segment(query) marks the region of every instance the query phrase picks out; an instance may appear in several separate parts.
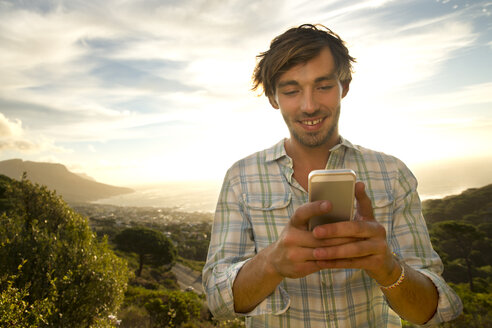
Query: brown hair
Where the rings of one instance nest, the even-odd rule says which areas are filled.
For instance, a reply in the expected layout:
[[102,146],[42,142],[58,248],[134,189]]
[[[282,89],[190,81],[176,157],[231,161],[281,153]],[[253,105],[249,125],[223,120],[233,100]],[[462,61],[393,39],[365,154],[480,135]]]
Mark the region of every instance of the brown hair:
[[335,61],[336,73],[342,84],[351,81],[352,63],[355,63],[355,58],[351,57],[343,40],[336,34],[326,27],[320,24],[313,25],[309,24],[305,24],[291,29],[273,39],[270,45],[270,49],[257,55],[258,60],[253,74],[253,86],[252,90],[256,90],[261,86],[264,92],[267,97],[273,97],[275,93],[276,84],[281,74],[298,64],[307,62],[317,56],[323,48],[329,47]]

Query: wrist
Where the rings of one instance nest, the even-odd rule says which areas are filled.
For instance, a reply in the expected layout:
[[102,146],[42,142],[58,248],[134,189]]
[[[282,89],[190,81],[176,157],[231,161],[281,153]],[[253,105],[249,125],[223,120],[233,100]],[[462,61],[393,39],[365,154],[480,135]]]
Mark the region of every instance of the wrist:
[[390,256],[386,261],[387,265],[381,266],[381,270],[379,273],[372,276],[375,281],[381,286],[388,286],[392,284],[397,281],[401,274],[402,268],[399,259],[393,254],[387,256]]
[[380,286],[381,290],[389,290],[399,286],[403,281],[405,278],[405,270],[404,266],[396,256],[393,252],[392,260],[394,266],[393,267],[390,274],[388,275],[386,279],[377,281]]
[[390,285],[384,286],[381,285],[380,288],[383,290],[389,290],[397,287],[402,283],[406,276],[405,275],[405,267],[401,264],[400,263],[401,271],[400,275],[398,278],[395,282]]
[[262,253],[263,269],[264,273],[272,279],[281,281],[284,277],[281,273],[280,269],[277,267],[276,262],[277,259],[275,255],[274,248],[275,246],[276,245],[272,244],[266,248],[261,252],[259,253]]

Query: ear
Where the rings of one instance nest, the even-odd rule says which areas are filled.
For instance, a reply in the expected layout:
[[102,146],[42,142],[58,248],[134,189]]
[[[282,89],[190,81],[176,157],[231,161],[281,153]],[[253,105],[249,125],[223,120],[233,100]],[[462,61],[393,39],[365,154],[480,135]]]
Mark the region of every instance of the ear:
[[341,97],[344,98],[347,94],[349,90],[350,81],[346,82],[345,82],[341,84],[342,86],[342,93]]
[[276,109],[279,109],[279,106],[277,102],[274,97],[275,96],[268,96],[268,99],[272,107]]

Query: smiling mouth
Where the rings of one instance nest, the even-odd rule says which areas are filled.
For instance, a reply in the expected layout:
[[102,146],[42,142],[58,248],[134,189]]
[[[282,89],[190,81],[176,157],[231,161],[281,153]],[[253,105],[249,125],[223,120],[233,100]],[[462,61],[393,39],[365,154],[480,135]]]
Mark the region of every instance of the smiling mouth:
[[302,124],[308,126],[314,126],[321,123],[324,119],[325,118],[318,118],[320,119],[310,120],[303,120],[299,122]]
[[302,121],[303,124],[310,126],[315,125],[321,123],[321,121],[324,119],[318,119],[316,120]]

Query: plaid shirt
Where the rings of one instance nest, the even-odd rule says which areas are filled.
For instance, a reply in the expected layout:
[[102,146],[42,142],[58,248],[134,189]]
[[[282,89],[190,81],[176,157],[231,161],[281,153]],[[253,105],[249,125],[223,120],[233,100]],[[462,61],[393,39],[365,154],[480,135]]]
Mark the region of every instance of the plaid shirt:
[[[293,178],[293,162],[286,154],[283,140],[273,147],[254,154],[234,164],[227,172],[217,205],[207,262],[203,271],[203,283],[210,309],[217,319],[225,319],[240,315],[234,312],[232,286],[237,273],[246,261],[275,241],[297,208],[308,201],[308,194]],[[373,204],[375,219],[386,228],[388,245],[403,262],[430,278],[437,287],[439,294],[438,310],[428,325],[450,320],[458,316],[462,309],[462,304],[459,298],[440,276],[443,266],[439,257],[432,248],[425,222],[421,212],[421,204],[416,190],[417,184],[416,179],[405,165],[396,158],[353,145],[341,137],[341,143],[332,148],[326,169],[350,168],[356,172],[358,180],[364,182]],[[253,327],[401,327],[401,321],[397,314],[393,312],[376,282],[361,269],[326,269],[299,279],[285,278],[270,295],[251,312],[246,315],[246,326]]]

